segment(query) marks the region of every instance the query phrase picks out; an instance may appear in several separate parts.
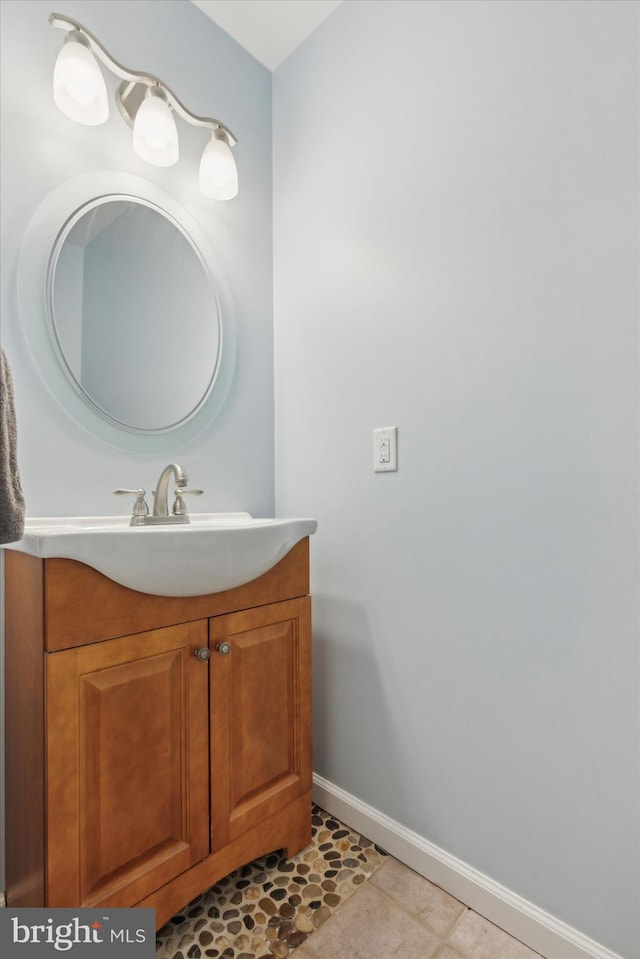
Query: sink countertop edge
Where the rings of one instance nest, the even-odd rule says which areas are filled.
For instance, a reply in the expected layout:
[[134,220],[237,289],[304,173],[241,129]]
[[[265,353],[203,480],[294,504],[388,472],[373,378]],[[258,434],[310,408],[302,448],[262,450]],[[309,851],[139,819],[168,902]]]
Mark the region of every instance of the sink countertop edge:
[[[175,526],[170,524],[135,528],[127,526],[109,525],[84,528],[72,525],[74,518],[53,518],[49,525],[45,519],[27,529],[22,540],[4,546],[42,559],[53,558],[71,559],[85,564],[122,586],[148,595],[186,597],[222,592],[251,582],[270,570],[302,539],[316,532],[317,520],[309,518],[254,518],[247,514],[192,514],[192,524]],[[145,561],[144,548],[156,539],[172,531],[171,563],[155,562],[153,571]],[[175,586],[179,577],[174,570],[182,570],[194,548],[198,554],[194,571],[184,574],[180,586]],[[218,517],[217,525],[198,525],[198,515]],[[99,536],[101,548],[98,556],[89,533]],[[129,561],[126,571],[122,571],[122,549],[127,550]],[[265,541],[265,549],[254,556],[256,539]],[[137,562],[131,563],[131,548],[136,543]],[[215,544],[207,550],[206,538],[214,540]],[[95,517],[78,518],[74,522],[95,520]],[[223,516],[233,520],[225,526]],[[155,561],[160,554],[155,550]]]

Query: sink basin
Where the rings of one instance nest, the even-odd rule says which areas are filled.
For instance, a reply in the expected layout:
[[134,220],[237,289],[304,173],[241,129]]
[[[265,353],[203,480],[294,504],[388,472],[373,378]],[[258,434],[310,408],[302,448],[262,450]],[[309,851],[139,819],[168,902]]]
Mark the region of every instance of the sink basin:
[[129,526],[130,516],[27,518],[23,539],[6,547],[42,558],[66,558],[76,560],[92,567],[123,586],[145,593],[168,596],[191,596],[219,592],[242,585],[267,572],[300,540],[316,531],[316,519],[265,519],[252,517],[248,512],[231,513],[191,513],[189,525]]

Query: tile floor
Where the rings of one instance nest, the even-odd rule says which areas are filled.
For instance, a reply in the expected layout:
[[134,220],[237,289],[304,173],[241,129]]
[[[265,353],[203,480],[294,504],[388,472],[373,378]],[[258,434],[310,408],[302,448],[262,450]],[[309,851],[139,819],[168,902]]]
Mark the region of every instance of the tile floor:
[[295,953],[295,959],[540,959],[537,954],[390,856],[364,885]]
[[156,959],[285,959],[435,959],[540,959],[538,955],[396,860],[322,810],[314,806],[312,844],[289,862],[276,852],[238,870],[202,894],[158,932]]

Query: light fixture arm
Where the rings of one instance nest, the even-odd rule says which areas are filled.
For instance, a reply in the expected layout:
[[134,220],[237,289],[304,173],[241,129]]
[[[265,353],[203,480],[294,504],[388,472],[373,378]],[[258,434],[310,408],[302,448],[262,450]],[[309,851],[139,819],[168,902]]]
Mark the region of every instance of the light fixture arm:
[[199,116],[188,110],[163,81],[151,74],[129,70],[113,58],[105,48],[90,31],[81,24],[68,16],[55,13],[51,13],[49,17],[49,23],[52,27],[80,33],[85,38],[94,54],[117,76],[127,83],[121,84],[121,88],[131,85],[158,86],[163,90],[170,105],[186,122],[194,126],[208,128],[214,131],[219,130],[223,132],[230,146],[233,147],[237,142],[235,137],[225,124],[218,120],[213,118]]

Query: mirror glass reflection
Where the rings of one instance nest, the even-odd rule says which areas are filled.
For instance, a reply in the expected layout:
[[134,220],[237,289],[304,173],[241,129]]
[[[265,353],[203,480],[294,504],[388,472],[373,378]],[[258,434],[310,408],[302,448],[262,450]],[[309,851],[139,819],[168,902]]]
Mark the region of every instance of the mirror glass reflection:
[[99,197],[77,210],[59,233],[50,262],[48,287],[50,324],[58,358],[77,391],[103,417],[131,431],[146,433],[171,430],[189,419],[203,406],[213,387],[220,361],[221,341],[221,316],[211,277],[195,244],[172,217],[149,202],[115,195]]

